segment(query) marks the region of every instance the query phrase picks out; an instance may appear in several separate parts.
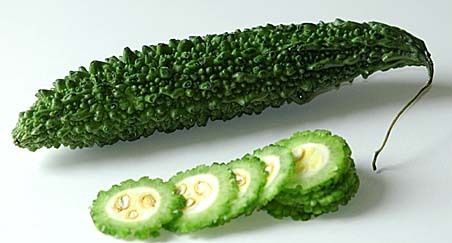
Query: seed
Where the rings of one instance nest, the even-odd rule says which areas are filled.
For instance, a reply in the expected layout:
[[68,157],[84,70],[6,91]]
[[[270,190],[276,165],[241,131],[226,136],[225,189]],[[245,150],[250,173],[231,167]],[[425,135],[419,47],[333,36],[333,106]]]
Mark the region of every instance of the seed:
[[305,149],[301,148],[303,147],[299,147],[297,148],[296,148],[292,150],[292,155],[293,153],[294,157],[300,160],[303,159],[303,158],[305,154]]
[[188,198],[186,201],[186,208],[189,208],[195,205],[196,204],[196,200],[192,198]]
[[118,211],[122,211],[128,208],[129,207],[129,203],[130,199],[128,195],[127,194],[118,198],[114,206]]
[[265,169],[265,170],[269,175],[272,174],[273,170],[274,170],[274,168],[273,164],[267,164],[266,168]]
[[141,200],[141,204],[142,204],[144,208],[150,208],[155,206],[156,201],[154,197],[150,194],[145,194],[147,195],[142,196]]
[[184,184],[182,184],[178,186],[177,189],[177,193],[181,195],[185,194],[186,190],[187,190],[187,186]]
[[245,177],[238,173],[235,173],[237,183],[239,187],[240,187],[246,184],[246,177]]
[[207,196],[211,191],[212,190],[210,186],[207,182],[202,181],[198,181],[195,185],[194,187],[194,191],[199,195],[202,195]]
[[137,211],[135,210],[131,210],[127,215],[128,218],[132,219],[136,219],[139,215]]

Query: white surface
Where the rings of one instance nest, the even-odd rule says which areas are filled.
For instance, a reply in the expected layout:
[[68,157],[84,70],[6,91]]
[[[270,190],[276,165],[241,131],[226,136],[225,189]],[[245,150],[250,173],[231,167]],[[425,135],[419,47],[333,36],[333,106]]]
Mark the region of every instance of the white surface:
[[[167,178],[177,171],[191,167],[202,162],[230,160],[256,148],[285,137],[298,130],[320,128],[327,128],[345,137],[352,146],[362,185],[356,198],[339,212],[306,222],[296,222],[289,220],[276,220],[262,213],[239,219],[225,226],[186,236],[175,236],[166,232],[156,241],[169,242],[370,242],[450,242],[452,223],[452,165],[451,161],[452,141],[452,74],[451,41],[452,5],[450,1],[350,1],[258,1],[170,1],[131,0],[73,1],[1,1],[0,8],[1,129],[0,206],[0,238],[2,242],[98,242],[123,242],[97,232],[91,221],[88,208],[97,191],[128,178],[138,178],[144,175]],[[124,47],[140,48],[142,44],[149,44],[176,38],[228,31],[269,23],[299,23],[307,21],[334,20],[335,16],[358,21],[378,20],[402,27],[425,40],[433,56],[437,69],[434,88],[401,119],[380,159],[381,174],[371,173],[370,160],[394,114],[418,89],[426,79],[426,71],[421,68],[410,68],[375,74],[368,81],[357,80],[354,84],[323,95],[304,106],[291,105],[278,109],[268,109],[260,116],[249,116],[227,122],[212,122],[205,128],[196,128],[167,135],[159,134],[134,142],[120,143],[113,146],[72,151],[68,149],[43,149],[33,153],[14,147],[10,134],[19,112],[33,104],[35,92],[40,88],[48,88],[54,79],[65,76],[69,70],[89,64],[90,60],[121,54]]]

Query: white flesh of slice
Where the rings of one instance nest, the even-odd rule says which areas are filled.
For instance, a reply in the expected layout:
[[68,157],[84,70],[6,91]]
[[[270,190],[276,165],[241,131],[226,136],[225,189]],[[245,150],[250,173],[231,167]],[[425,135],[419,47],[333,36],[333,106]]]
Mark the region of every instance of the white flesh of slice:
[[218,196],[219,192],[219,182],[216,176],[209,174],[200,174],[191,176],[184,179],[177,183],[176,186],[180,194],[183,195],[186,200],[186,206],[183,210],[184,214],[194,214],[202,212],[210,207],[216,200]]
[[280,160],[279,156],[273,155],[268,155],[260,158],[266,165],[266,167],[265,169],[268,173],[267,181],[265,185],[265,187],[268,187],[274,180],[278,174],[280,169]]
[[297,177],[301,179],[310,177],[316,174],[324,168],[327,164],[329,160],[330,153],[329,149],[325,145],[317,143],[307,143],[296,147],[292,149],[292,153],[296,160],[296,171]]

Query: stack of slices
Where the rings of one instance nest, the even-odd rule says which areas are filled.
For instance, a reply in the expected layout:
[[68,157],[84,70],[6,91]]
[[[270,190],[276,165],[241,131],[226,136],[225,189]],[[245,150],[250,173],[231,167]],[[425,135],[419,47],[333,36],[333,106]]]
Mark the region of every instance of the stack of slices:
[[241,215],[249,215],[257,209],[263,209],[276,218],[290,217],[296,220],[306,220],[319,215],[338,210],[339,205],[345,205],[355,194],[359,186],[359,181],[351,155],[351,151],[344,139],[324,130],[298,132],[291,137],[260,149],[228,163],[214,163],[210,165],[201,165],[187,171],[178,173],[165,182],[160,179],[141,178],[137,181],[128,180],[114,186],[107,191],[100,191],[91,208],[91,216],[97,228],[104,233],[127,239],[142,239],[157,236],[161,227],[176,233],[187,233],[210,227],[221,225]]

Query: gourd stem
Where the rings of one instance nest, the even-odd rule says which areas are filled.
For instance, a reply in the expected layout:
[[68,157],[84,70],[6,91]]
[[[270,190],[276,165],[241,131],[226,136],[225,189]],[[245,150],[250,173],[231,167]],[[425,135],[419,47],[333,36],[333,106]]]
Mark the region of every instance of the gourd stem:
[[375,151],[372,163],[372,167],[375,172],[377,169],[377,160],[379,155],[384,148],[395,125],[398,120],[405,111],[425,93],[429,90],[432,84],[434,72],[434,68],[432,58],[431,60],[431,55],[427,50],[425,46],[425,44],[424,43],[422,47],[426,60],[426,64],[428,71],[429,78],[428,81],[404,107],[400,110],[392,121],[387,131],[382,144],[381,145],[378,150]]

